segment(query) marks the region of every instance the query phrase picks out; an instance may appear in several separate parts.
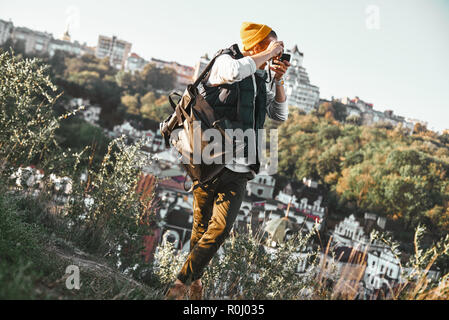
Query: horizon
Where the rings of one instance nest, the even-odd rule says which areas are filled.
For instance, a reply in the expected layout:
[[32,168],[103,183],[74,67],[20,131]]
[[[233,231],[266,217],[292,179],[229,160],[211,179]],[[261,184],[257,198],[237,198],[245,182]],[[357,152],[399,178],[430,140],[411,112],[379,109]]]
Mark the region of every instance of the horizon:
[[[308,73],[311,84],[319,86],[321,99],[357,97],[374,105],[376,111],[393,110],[394,114],[426,121],[429,129],[440,132],[449,127],[444,120],[449,118],[449,81],[446,76],[449,72],[449,63],[445,54],[449,49],[449,41],[446,34],[449,29],[449,3],[443,0],[423,1],[397,1],[393,3],[383,0],[344,1],[348,5],[321,0],[313,2],[297,1],[284,3],[286,19],[272,12],[273,3],[266,1],[240,3],[234,0],[225,5],[212,5],[203,0],[192,2],[169,1],[152,3],[135,0],[128,1],[125,6],[117,1],[102,2],[74,1],[51,2],[47,0],[38,2],[18,1],[0,4],[1,19],[13,22],[15,27],[19,26],[50,33],[57,39],[61,37],[69,22],[72,40],[92,46],[97,46],[98,35],[115,36],[132,44],[131,51],[148,60],[153,58],[176,62],[193,67],[204,53],[212,55],[218,50],[236,43],[241,47],[239,33],[241,22],[250,21],[267,24],[275,30],[288,49],[297,44],[300,51],[304,53],[304,67]],[[218,7],[221,14],[215,14]]]

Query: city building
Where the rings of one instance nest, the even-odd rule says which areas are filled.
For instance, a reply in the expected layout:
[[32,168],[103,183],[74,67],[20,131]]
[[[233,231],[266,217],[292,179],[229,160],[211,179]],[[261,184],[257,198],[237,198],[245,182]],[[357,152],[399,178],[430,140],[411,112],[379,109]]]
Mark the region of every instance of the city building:
[[313,204],[309,204],[309,199],[305,197],[301,199],[298,205],[295,209],[295,214],[301,213],[314,221],[321,221],[325,216],[326,212],[326,208],[322,206],[322,202],[323,198],[321,195],[314,201],[313,200]]
[[100,119],[101,108],[98,106],[88,106],[86,110],[81,112],[82,117],[88,122],[94,125],[98,125],[98,123]]
[[381,289],[385,285],[390,286],[395,283],[399,283],[401,279],[401,272],[400,261],[393,253],[390,248],[383,248],[381,249],[368,252],[367,257],[367,266],[364,278],[365,287],[368,292],[372,293],[376,290]]
[[201,73],[206,67],[209,64],[210,60],[206,52],[200,59],[195,66],[192,80],[195,81]]
[[336,225],[333,234],[333,242],[342,245],[356,248],[357,250],[364,251],[368,247],[373,250],[381,250],[386,246],[378,241],[371,242],[370,237],[371,232],[374,230],[385,232],[386,222],[386,218],[378,216],[375,214],[366,212],[363,219],[356,218],[353,214],[346,218]]
[[126,61],[125,70],[134,74],[137,71],[141,72],[144,68],[149,62],[135,53],[131,53],[129,57],[128,57]]
[[96,49],[96,57],[100,59],[107,57],[109,58],[111,66],[112,66],[118,69],[124,69],[129,54],[131,50],[132,44],[123,40],[118,39],[116,36],[109,37],[100,35],[98,39],[98,43]]
[[302,109],[307,113],[318,107],[319,97],[319,88],[311,84],[309,78],[308,74],[303,66],[303,61],[304,55],[298,48],[296,44],[293,49],[285,51],[291,55],[290,62],[291,66],[287,71],[285,78],[285,85],[288,102],[289,105]]
[[52,35],[48,33],[39,31],[35,31],[25,27],[14,27],[12,38],[15,43],[19,41],[23,42],[25,53],[28,54],[43,54],[48,53],[51,40],[54,39]]
[[166,67],[175,70],[177,78],[176,80],[175,87],[176,90],[184,91],[187,85],[192,83],[195,70],[193,67],[188,66],[180,64],[176,62],[168,62],[163,60],[152,58],[151,63],[155,64],[159,68],[164,68]]
[[273,176],[268,175],[266,171],[263,171],[257,174],[255,178],[249,181],[248,182],[246,188],[249,196],[252,194],[256,195],[261,198],[266,199],[273,199],[273,193],[275,184],[275,180]]
[[402,116],[394,114],[393,110],[389,109],[385,110],[382,112],[374,109],[372,103],[368,103],[362,100],[357,96],[353,99],[348,97],[344,97],[340,99],[333,99],[336,101],[344,104],[346,108],[347,118],[357,116],[360,120],[360,124],[365,125],[373,125],[377,123],[389,124],[394,127],[400,124],[407,129],[413,134],[414,126],[417,123],[427,126],[427,122],[414,119],[406,118]]
[[0,45],[4,44],[9,38],[11,38],[13,33],[14,27],[13,23],[10,21],[5,21],[0,19]]
[[69,41],[56,39],[52,39],[49,44],[48,51],[50,57],[54,56],[54,55],[56,51],[61,51],[78,56],[78,57],[82,55],[83,50],[81,45],[77,42],[73,43]]

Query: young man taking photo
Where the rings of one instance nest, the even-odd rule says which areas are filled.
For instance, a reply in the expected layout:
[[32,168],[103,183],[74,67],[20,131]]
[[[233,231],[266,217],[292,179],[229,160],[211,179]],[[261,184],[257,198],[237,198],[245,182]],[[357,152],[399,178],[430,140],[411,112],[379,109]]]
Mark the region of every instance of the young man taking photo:
[[[225,117],[231,120],[232,128],[245,130],[252,129],[256,132],[263,128],[266,115],[277,121],[285,121],[289,115],[284,88],[283,76],[291,64],[287,61],[278,61],[284,49],[283,42],[278,40],[275,32],[267,25],[245,22],[241,26],[240,34],[243,46],[243,51],[236,44],[217,57],[206,79],[203,80],[203,89],[201,93],[213,108],[218,118]],[[255,164],[248,155],[248,146],[243,156],[235,156],[216,177],[209,182],[201,185],[194,185],[193,194],[193,223],[189,254],[177,277],[176,281],[166,294],[166,299],[184,299],[188,295],[189,299],[195,300],[202,299],[203,288],[201,278],[205,268],[228,236],[240,209],[248,180],[253,179],[260,169],[259,155],[261,151],[256,143]],[[265,68],[269,60],[273,60],[274,64],[270,68],[274,73],[274,93],[267,84],[267,73]]]

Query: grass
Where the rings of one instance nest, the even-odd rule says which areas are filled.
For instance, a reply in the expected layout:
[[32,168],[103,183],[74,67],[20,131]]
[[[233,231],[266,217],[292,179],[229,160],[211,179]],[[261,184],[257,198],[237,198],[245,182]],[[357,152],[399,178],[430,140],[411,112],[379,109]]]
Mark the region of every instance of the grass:
[[[162,293],[144,284],[137,282],[114,269],[105,260],[86,253],[78,249],[71,241],[64,238],[64,234],[68,236],[66,228],[63,221],[49,211],[42,202],[29,196],[0,192],[0,299],[156,299],[162,297]],[[73,264],[79,266],[81,286],[80,290],[67,290],[65,283],[68,276],[65,272],[66,267]]]
[[[178,261],[179,253],[168,245],[159,247],[159,266],[155,269],[150,265],[146,266],[146,274],[123,274],[111,261],[94,251],[89,252],[89,246],[83,246],[86,236],[82,233],[70,233],[65,220],[56,211],[52,211],[45,196],[33,197],[18,193],[7,193],[4,186],[0,192],[0,299],[162,299],[164,291],[174,278],[183,260]],[[225,256],[215,257],[206,271],[204,280],[206,299],[328,299],[351,300],[355,299],[365,266],[363,261],[355,261],[355,255],[337,274],[332,271],[338,259],[332,257],[328,245],[324,252],[326,257],[331,257],[331,267],[324,267],[326,260],[318,261],[313,272],[308,279],[300,279],[294,273],[295,263],[290,257],[297,247],[307,245],[307,239],[293,239],[279,250],[274,260],[267,260],[265,255],[259,251],[261,239],[240,235],[238,237],[232,236],[223,246]],[[418,233],[413,244],[419,253],[411,259],[420,270],[413,278],[390,292],[388,297],[379,296],[380,299],[418,300],[425,299],[449,299],[449,275],[444,275],[437,284],[427,281],[426,272],[440,255],[449,250],[449,244],[444,241],[439,245],[440,249],[421,250],[419,241],[421,237]],[[65,272],[68,265],[77,265],[80,269],[81,289],[67,290],[65,283],[68,276]],[[253,271],[261,274],[256,282],[250,275]],[[241,288],[234,293],[230,280]]]

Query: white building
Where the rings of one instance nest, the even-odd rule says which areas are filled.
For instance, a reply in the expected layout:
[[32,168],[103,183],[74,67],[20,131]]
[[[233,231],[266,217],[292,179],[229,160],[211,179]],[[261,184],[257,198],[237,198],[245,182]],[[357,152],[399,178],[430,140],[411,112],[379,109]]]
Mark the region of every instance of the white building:
[[324,218],[325,216],[325,207],[321,207],[322,200],[322,196],[319,196],[318,199],[313,202],[313,204],[308,204],[308,198],[302,198],[299,203],[297,208],[298,210],[306,215],[319,218],[320,220]]
[[194,70],[193,79],[191,80],[195,81],[201,73],[206,67],[209,64],[210,60],[207,54],[204,54],[200,59],[195,66]]
[[291,203],[291,205],[295,207],[299,207],[299,204],[297,200],[295,195],[291,195],[283,192],[281,190],[275,198],[277,200],[281,202],[286,205],[289,205],[287,204]]
[[56,39],[52,39],[49,44],[48,51],[50,57],[53,57],[56,51],[62,51],[68,53],[73,54],[77,56],[81,56],[83,52],[82,46],[77,42],[73,43],[69,41]]
[[307,187],[317,189],[318,187],[318,182],[311,179],[306,179],[308,178],[304,177],[303,180],[304,185],[309,186]]
[[126,63],[125,70],[134,74],[137,71],[141,72],[144,68],[149,62],[135,53],[131,53],[131,55],[127,58]]
[[130,137],[135,138],[139,136],[138,131],[138,130],[133,127],[128,121],[126,121],[120,125],[118,125],[114,126],[113,131],[117,133],[119,136],[123,134]]
[[22,41],[24,44],[26,54],[43,54],[48,53],[50,43],[53,38],[51,34],[44,32],[36,31],[23,27],[16,27],[13,32],[13,42]]
[[44,172],[31,166],[29,166],[24,168],[20,166],[10,177],[10,179],[15,179],[15,183],[17,187],[31,189],[35,188],[40,189],[41,187],[41,181],[44,176]]
[[370,233],[373,228],[385,229],[386,218],[382,217],[377,217],[377,215],[370,213],[365,213],[364,220],[365,224],[363,224],[355,218],[353,214],[346,218],[338,224],[337,224],[333,233],[333,242],[334,242],[340,245],[356,248],[357,250],[364,251],[368,247],[371,249],[377,249],[382,250],[386,246],[376,241],[370,244]]
[[100,119],[101,108],[97,106],[89,106],[86,110],[81,113],[83,118],[88,122],[94,125],[97,125]]
[[253,194],[261,198],[268,199],[273,199],[273,195],[275,183],[275,179],[264,171],[261,171],[256,177],[248,182],[246,188],[249,196]]
[[391,286],[393,282],[399,282],[401,277],[400,262],[395,256],[389,248],[384,248],[380,250],[375,250],[368,252],[367,259],[367,266],[364,279],[366,289],[372,291],[382,288],[384,285]]
[[4,44],[9,38],[11,38],[13,33],[14,27],[13,23],[10,21],[5,21],[0,19],[0,45]]
[[318,107],[319,98],[319,87],[310,84],[308,74],[303,66],[303,53],[299,51],[298,47],[296,46],[291,50],[286,50],[286,53],[291,54],[291,61],[290,59],[291,66],[288,70],[285,76],[285,84],[288,104],[302,109],[307,113]]
[[400,124],[407,129],[412,133],[414,128],[415,123],[428,124],[424,122],[419,120],[407,118],[394,114],[392,110],[386,110],[382,112],[373,109],[373,103],[368,103],[362,100],[356,96],[353,100],[348,97],[340,98],[335,100],[340,102],[346,106],[347,117],[355,115],[361,118],[361,124],[366,125],[372,125],[376,123],[389,123],[394,127]]

